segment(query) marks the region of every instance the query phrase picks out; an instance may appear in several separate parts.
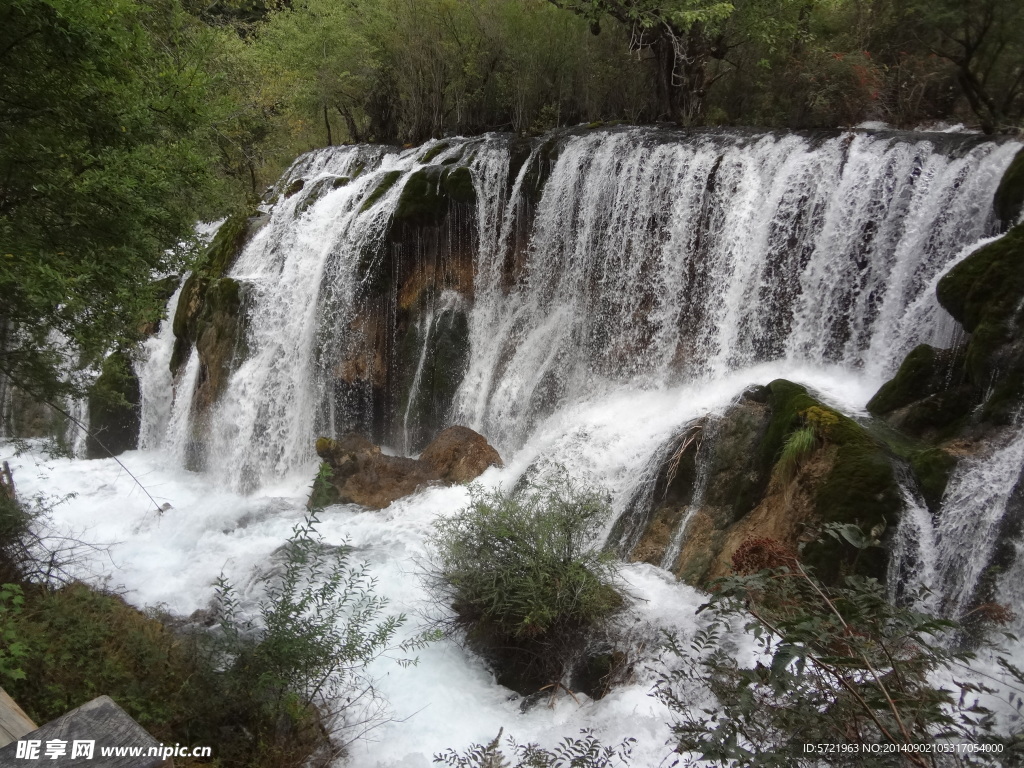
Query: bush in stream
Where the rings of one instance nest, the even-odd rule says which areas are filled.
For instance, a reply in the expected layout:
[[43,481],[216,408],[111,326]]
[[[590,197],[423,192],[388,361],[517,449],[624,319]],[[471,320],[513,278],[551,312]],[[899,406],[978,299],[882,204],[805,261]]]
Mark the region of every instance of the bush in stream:
[[[678,663],[660,676],[655,695],[677,715],[672,726],[675,750],[721,766],[774,766],[1017,765],[1024,754],[1024,742],[997,734],[995,716],[979,702],[996,691],[962,679],[972,655],[948,645],[957,624],[890,603],[883,585],[873,579],[849,576],[841,586],[824,586],[793,557],[777,567],[718,580],[710,600],[701,610],[709,610],[713,618],[686,646],[672,636],[666,647]],[[741,666],[727,632],[737,619],[743,622],[762,659],[752,667]],[[712,693],[715,703],[701,710],[695,703],[695,689]],[[955,753],[955,743],[980,744],[979,751],[968,755]],[[955,681],[953,691],[935,684],[936,673]],[[805,751],[805,745],[838,745],[832,752]],[[1004,669],[1019,683],[1024,682],[1016,669],[1004,662]],[[927,750],[952,744],[952,753]]]
[[615,585],[616,569],[613,554],[598,547],[598,536],[611,511],[607,496],[575,485],[564,473],[533,487],[488,492],[471,485],[471,504],[452,517],[438,522],[433,539],[434,567],[430,582],[438,599],[455,610],[455,624],[468,630],[469,638],[498,664],[500,681],[522,692],[532,692],[544,685],[558,683],[585,640],[586,633],[622,605],[622,597]]
[[[280,554],[280,565],[267,579],[266,597],[258,606],[258,619],[251,622],[241,620],[238,599],[231,584],[222,578],[218,583],[215,604],[220,624],[213,640],[204,641],[209,665],[218,672],[203,684],[210,685],[210,711],[195,719],[205,721],[205,728],[230,726],[239,737],[231,744],[223,746],[232,750],[224,764],[252,766],[282,766],[331,763],[350,742],[386,718],[386,703],[377,696],[364,668],[390,648],[391,640],[406,618],[402,615],[385,616],[386,600],[375,594],[375,580],[369,576],[367,564],[351,565],[348,546],[328,547],[317,532],[315,511],[295,528]],[[420,646],[429,638],[422,635],[397,647],[404,651]]]

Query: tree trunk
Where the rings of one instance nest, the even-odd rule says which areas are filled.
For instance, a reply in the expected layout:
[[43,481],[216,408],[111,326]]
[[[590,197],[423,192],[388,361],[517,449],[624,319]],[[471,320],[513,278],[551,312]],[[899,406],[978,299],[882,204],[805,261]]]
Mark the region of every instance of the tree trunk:
[[326,130],[327,146],[333,146],[332,132],[328,114],[328,109],[325,104],[323,107],[323,114]]

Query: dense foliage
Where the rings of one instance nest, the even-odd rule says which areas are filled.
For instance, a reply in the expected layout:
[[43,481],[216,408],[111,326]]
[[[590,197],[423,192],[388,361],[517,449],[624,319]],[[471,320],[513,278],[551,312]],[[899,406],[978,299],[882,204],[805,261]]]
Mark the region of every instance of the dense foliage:
[[209,66],[200,53],[205,30],[172,0],[77,2],[65,0],[7,0],[0,11],[0,229],[0,370],[36,394],[51,395],[60,379],[54,372],[60,366],[54,334],[64,340],[72,353],[94,358],[114,345],[134,338],[138,326],[153,315],[156,307],[150,277],[177,267],[180,250],[168,251],[189,236],[197,216],[210,205],[215,182],[206,137],[211,123]]
[[513,491],[473,489],[470,505],[452,517],[438,521],[433,542],[435,553],[431,583],[439,600],[455,610],[457,621],[508,674],[507,684],[517,688],[535,688],[559,682],[585,640],[587,631],[621,605],[622,598],[615,586],[615,565],[612,553],[598,549],[598,536],[611,508],[602,494],[580,488],[562,474],[551,480]]
[[152,278],[183,269],[191,227],[198,217],[215,218],[254,195],[302,150],[343,141],[418,142],[430,137],[498,130],[526,132],[597,121],[828,127],[879,119],[904,127],[938,119],[973,123],[988,132],[1018,130],[1024,113],[1024,8],[1013,0],[323,0],[2,0],[0,18],[0,391],[14,382],[39,398],[75,390],[74,370],[119,347],[126,350],[160,310],[161,289]]
[[[674,662],[659,680],[656,694],[678,716],[673,726],[676,750],[724,766],[912,765],[927,766],[952,764],[1015,765],[1024,744],[999,732],[993,714],[980,701],[994,691],[969,680],[966,667],[974,655],[950,642],[957,624],[890,601],[883,585],[872,579],[851,576],[838,586],[823,585],[789,551],[771,539],[746,541],[733,558],[735,575],[718,581],[707,606],[713,619],[685,645],[672,636],[667,647]],[[738,620],[754,640],[759,659],[753,666],[738,660],[726,637]],[[933,745],[960,743],[979,745],[969,756],[932,750]],[[984,605],[988,625],[1008,618],[1005,608]],[[839,745],[830,753],[804,749],[807,744]],[[709,694],[713,697],[702,709],[693,698]],[[936,683],[942,678],[954,681],[949,686]]]

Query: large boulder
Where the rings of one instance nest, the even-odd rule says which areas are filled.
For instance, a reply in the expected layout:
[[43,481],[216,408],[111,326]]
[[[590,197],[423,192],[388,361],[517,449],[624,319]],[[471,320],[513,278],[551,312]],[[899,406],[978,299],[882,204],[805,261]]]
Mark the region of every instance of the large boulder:
[[[836,524],[859,526],[865,537],[875,538],[894,528],[902,507],[897,469],[901,456],[867,425],[855,422],[816,399],[802,386],[780,379],[749,391],[724,414],[690,424],[667,447],[650,494],[636,501],[619,525],[619,546],[629,558],[667,567],[688,583],[700,586],[731,571],[733,556],[748,539],[772,539],[792,551],[802,549],[804,559],[827,581],[835,581],[846,573],[857,572],[884,578],[886,570],[885,552],[878,547],[862,553],[822,535],[825,525]],[[804,448],[797,450],[799,437],[805,437]]]
[[467,483],[475,479],[491,466],[502,467],[503,463],[499,454],[482,435],[469,428],[460,426],[452,426],[442,431],[424,450],[420,456],[420,461],[428,465],[445,482],[451,484]]
[[490,466],[502,466],[500,457],[481,435],[465,427],[451,427],[440,434],[419,459],[389,456],[364,436],[351,433],[337,440],[321,437],[316,441],[316,451],[322,462],[308,505],[314,507],[337,503],[352,503],[373,509],[383,509],[396,500],[431,485],[444,484],[448,485],[472,480]]

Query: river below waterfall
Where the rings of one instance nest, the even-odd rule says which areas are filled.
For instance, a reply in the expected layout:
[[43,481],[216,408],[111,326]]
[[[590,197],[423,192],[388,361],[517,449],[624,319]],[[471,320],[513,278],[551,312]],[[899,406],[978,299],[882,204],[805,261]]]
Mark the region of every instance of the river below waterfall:
[[[62,499],[50,512],[53,527],[97,546],[73,565],[79,577],[122,591],[135,606],[161,606],[182,617],[208,606],[219,574],[233,582],[249,610],[260,599],[259,573],[302,517],[317,463],[312,447],[318,434],[340,434],[358,420],[336,393],[337,371],[352,362],[341,339],[358,325],[366,259],[397,211],[402,185],[428,162],[462,162],[473,172],[472,291],[437,291],[416,321],[404,392],[375,437],[400,453],[416,450],[415,411],[440,320],[464,313],[468,353],[441,420],[478,429],[500,450],[506,466],[487,470],[477,481],[487,488],[509,487],[536,463],[560,463],[576,478],[608,489],[617,518],[652,476],[659,453],[691,420],[724,411],[746,388],[783,378],[802,384],[835,409],[854,418],[917,343],[950,347],[961,333],[933,296],[939,277],[995,233],[991,194],[1019,146],[971,137],[847,134],[812,137],[730,133],[686,138],[640,130],[575,135],[564,139],[540,183],[529,175],[548,145],[537,143],[516,167],[507,137],[455,140],[423,149],[333,148],[301,158],[278,187],[303,189],[263,207],[263,223],[228,273],[245,289],[245,356],[234,363],[220,396],[199,417],[194,394],[205,384],[195,347],[172,378],[167,370],[175,341],[169,321],[149,342],[138,366],[142,387],[142,448],[120,458],[165,511],[161,513],[115,460],[48,459],[36,450],[10,458],[20,494]],[[668,711],[650,695],[664,629],[685,637],[695,631],[702,594],[653,565],[629,563],[621,570],[632,600],[618,620],[633,649],[634,679],[597,702],[563,696],[527,709],[472,653],[447,640],[423,649],[414,668],[381,658],[370,669],[392,716],[351,748],[351,766],[425,768],[436,753],[505,734],[550,746],[589,727],[606,743],[636,737],[635,766],[659,765],[668,753]],[[406,636],[437,613],[420,580],[433,522],[467,505],[468,490],[458,487],[425,489],[378,512],[339,504],[323,510],[319,529],[331,545],[348,541],[370,566],[391,611],[407,614]],[[979,507],[997,517],[1020,473],[1021,438],[993,448],[999,461],[962,464],[935,521],[909,494],[896,552],[906,579],[949,581],[949,601],[957,602],[957,510]],[[754,646],[737,633],[736,653],[750,658]],[[997,591],[1012,600],[1021,590],[1007,581]],[[973,506],[978,486],[992,497]],[[403,298],[392,294],[392,315]]]

